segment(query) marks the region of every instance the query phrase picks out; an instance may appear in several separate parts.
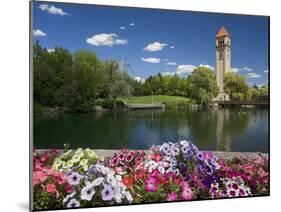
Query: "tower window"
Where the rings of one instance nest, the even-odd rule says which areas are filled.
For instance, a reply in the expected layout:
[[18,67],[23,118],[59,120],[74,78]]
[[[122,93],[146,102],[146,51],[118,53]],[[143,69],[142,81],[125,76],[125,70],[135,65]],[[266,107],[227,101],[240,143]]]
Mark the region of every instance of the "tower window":
[[224,40],[221,40],[218,42],[219,46],[223,46],[224,44]]

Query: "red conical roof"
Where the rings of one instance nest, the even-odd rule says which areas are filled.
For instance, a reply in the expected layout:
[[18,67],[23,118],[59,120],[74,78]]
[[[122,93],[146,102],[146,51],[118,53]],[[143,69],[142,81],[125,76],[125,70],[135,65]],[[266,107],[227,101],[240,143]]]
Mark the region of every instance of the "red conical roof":
[[230,37],[229,33],[227,31],[224,26],[222,26],[216,36],[216,38],[220,37],[229,36]]

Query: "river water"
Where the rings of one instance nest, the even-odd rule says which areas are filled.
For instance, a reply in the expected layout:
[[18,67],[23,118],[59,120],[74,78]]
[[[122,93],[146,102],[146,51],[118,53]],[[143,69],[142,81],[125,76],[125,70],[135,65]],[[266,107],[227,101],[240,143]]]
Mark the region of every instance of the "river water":
[[200,150],[233,151],[248,152],[268,152],[268,109],[255,109],[251,108],[247,109],[221,109],[199,110],[140,110],[127,111],[73,114],[65,114],[50,118],[42,118],[34,120],[34,146],[39,149],[52,148],[62,149],[64,143],[68,143],[70,148],[85,147],[96,149],[118,149],[126,147],[132,149],[146,149],[153,145],[157,145],[167,141],[176,141],[180,139],[192,140],[197,145]]

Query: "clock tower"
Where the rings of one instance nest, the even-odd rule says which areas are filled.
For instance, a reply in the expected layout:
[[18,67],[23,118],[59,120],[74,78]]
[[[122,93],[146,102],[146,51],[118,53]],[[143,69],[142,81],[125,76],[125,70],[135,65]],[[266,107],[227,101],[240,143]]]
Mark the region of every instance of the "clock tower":
[[231,67],[231,56],[230,52],[231,44],[230,36],[224,26],[222,26],[216,36],[216,75],[217,85],[219,88],[219,93],[215,100],[229,100],[229,96],[228,94],[224,92],[224,74],[230,71]]

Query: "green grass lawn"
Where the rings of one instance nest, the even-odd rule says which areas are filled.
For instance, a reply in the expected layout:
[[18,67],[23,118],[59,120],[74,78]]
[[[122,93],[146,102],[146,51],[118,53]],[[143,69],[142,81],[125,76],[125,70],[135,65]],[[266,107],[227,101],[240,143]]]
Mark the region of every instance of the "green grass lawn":
[[188,98],[179,96],[175,96],[159,95],[154,95],[153,97],[151,96],[143,96],[133,97],[123,98],[119,98],[119,100],[121,100],[128,104],[143,104],[160,103],[175,103],[179,102],[192,103],[192,100]]

